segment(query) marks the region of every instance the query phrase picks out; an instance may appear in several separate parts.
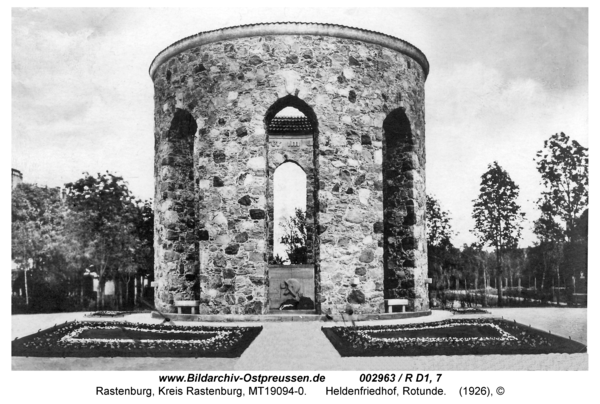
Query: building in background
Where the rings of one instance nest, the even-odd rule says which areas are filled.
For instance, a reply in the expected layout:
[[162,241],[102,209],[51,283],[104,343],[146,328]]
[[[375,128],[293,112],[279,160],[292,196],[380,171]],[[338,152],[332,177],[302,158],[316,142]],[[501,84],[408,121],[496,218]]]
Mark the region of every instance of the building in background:
[[11,187],[11,189],[13,189],[19,184],[23,182],[23,175],[19,170],[12,168]]

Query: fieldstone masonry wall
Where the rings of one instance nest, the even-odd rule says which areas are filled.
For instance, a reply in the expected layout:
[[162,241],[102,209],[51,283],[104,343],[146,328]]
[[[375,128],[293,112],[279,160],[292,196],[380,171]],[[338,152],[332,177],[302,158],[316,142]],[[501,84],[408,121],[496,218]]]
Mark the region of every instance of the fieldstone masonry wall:
[[316,199],[308,204],[315,226],[312,250],[315,264],[315,289],[318,311],[339,313],[350,303],[356,313],[384,312],[384,298],[408,297],[413,311],[427,310],[425,219],[424,83],[426,75],[422,65],[405,54],[378,44],[333,36],[301,34],[296,34],[241,37],[191,46],[154,65],[156,139],[156,255],[157,307],[171,313],[173,299],[201,300],[200,314],[259,314],[267,312],[269,236],[269,213],[272,209],[272,193],[269,186],[275,167],[285,162],[285,157],[267,137],[264,116],[277,100],[296,97],[311,107],[319,124],[312,141],[312,163],[308,149],[294,158],[303,160],[315,186],[311,190]]

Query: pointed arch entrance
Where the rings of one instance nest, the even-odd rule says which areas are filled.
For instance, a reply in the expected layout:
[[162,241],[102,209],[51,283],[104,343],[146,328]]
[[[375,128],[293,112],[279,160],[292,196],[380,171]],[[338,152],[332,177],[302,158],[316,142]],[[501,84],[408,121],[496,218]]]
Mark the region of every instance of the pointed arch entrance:
[[317,156],[316,143],[318,123],[313,110],[307,103],[293,95],[288,95],[276,101],[265,114],[265,122],[267,137],[268,172],[267,177],[267,219],[268,249],[269,306],[271,310],[308,310],[312,312],[316,309],[316,286],[318,282],[318,244],[314,230],[316,226],[316,198],[318,190],[316,160]]

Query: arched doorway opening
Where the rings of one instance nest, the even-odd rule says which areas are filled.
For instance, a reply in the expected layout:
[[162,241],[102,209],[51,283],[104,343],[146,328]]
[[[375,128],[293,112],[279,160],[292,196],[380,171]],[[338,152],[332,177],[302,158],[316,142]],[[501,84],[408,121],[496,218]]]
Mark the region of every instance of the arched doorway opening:
[[410,302],[409,309],[413,308],[413,300],[415,296],[415,251],[418,243],[415,237],[413,228],[417,221],[416,212],[417,203],[412,187],[414,174],[418,164],[414,152],[416,139],[412,132],[409,119],[403,108],[397,108],[389,113],[383,123],[383,194],[384,216],[383,242],[384,254],[384,299],[408,298]]
[[315,310],[315,291],[318,256],[318,251],[314,229],[316,228],[316,210],[317,174],[315,165],[317,124],[316,117],[311,107],[296,96],[289,95],[276,101],[266,113],[265,118],[267,137],[268,172],[267,177],[267,204],[268,208],[266,225],[269,243],[268,248],[269,304],[270,310]]
[[273,181],[274,188],[273,209],[274,213],[273,228],[274,237],[273,254],[273,263],[284,265],[291,265],[308,264],[306,221],[306,173],[299,165],[291,161],[287,161],[275,169]]

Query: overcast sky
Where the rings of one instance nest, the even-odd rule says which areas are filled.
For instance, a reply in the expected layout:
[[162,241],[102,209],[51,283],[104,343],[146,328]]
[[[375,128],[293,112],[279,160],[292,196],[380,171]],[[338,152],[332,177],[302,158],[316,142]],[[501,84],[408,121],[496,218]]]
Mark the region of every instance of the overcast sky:
[[481,175],[495,159],[521,188],[520,202],[527,216],[522,246],[530,245],[535,239],[531,231],[531,221],[538,217],[534,204],[542,189],[533,159],[545,139],[561,131],[588,147],[588,14],[586,9],[235,9],[12,9],[12,167],[22,171],[27,182],[56,186],[78,179],[84,171],[95,173],[108,170],[124,176],[137,197],[153,198],[153,86],[147,70],[153,58],[163,49],[179,39],[202,31],[248,23],[284,21],[327,22],[374,30],[406,40],[423,50],[432,68],[426,84],[427,191],[440,201],[443,209],[451,212],[453,226],[459,233],[453,241],[458,245],[476,240],[468,231],[473,227],[472,200],[477,197]]

